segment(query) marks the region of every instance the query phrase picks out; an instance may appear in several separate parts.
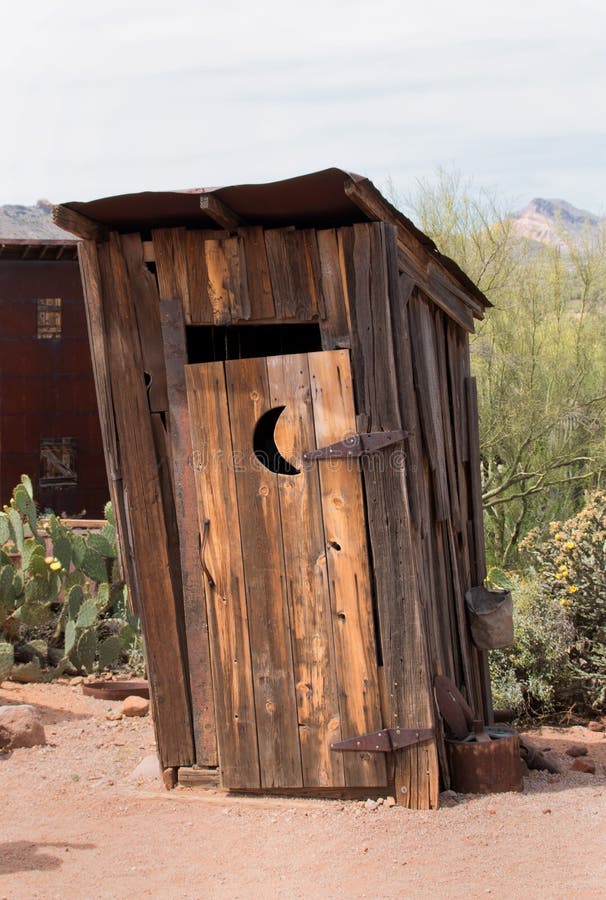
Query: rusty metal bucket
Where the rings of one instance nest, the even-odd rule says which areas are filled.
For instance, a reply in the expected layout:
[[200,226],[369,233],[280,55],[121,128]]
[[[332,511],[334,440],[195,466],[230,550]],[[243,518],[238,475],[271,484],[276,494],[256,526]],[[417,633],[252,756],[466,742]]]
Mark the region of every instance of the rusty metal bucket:
[[513,729],[503,726],[487,726],[482,733],[490,738],[479,742],[473,734],[465,740],[446,739],[446,743],[451,779],[451,785],[454,790],[461,793],[479,793],[518,792],[523,790],[523,775],[518,734]]

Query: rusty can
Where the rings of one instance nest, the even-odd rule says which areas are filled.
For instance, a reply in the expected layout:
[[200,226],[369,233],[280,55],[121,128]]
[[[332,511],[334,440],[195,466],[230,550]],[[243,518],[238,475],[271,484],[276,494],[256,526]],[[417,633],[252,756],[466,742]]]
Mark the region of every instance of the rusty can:
[[518,792],[523,790],[523,774],[518,733],[505,726],[487,726],[482,733],[488,736],[489,740],[477,740],[475,734],[464,740],[447,739],[446,743],[451,777],[451,785],[454,790],[461,793],[479,793]]

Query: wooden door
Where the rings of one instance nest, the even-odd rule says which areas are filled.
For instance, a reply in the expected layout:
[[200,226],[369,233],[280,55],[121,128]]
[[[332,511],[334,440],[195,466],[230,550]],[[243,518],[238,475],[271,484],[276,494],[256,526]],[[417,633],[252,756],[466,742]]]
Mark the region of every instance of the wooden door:
[[384,755],[330,751],[331,743],[382,728],[362,485],[356,460],[303,462],[302,453],[343,439],[356,431],[348,350],[191,365],[187,367],[187,387],[202,545],[206,528],[205,562],[211,578],[203,576],[206,592],[222,783],[229,788],[283,788],[384,786],[387,780]]

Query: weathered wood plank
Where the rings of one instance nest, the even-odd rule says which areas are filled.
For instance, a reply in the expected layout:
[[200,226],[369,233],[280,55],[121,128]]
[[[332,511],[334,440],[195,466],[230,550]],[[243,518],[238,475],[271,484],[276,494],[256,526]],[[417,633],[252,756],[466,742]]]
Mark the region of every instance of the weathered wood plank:
[[344,281],[344,274],[342,268],[337,237],[337,232],[333,229],[317,230],[317,239],[320,263],[320,274],[322,293],[324,300],[324,317],[320,322],[322,337],[322,345],[325,350],[350,347],[350,333],[347,297],[347,287]]
[[283,320],[294,319],[301,321],[310,321],[312,316],[312,293],[309,276],[304,234],[292,228],[280,228],[265,230],[265,244],[274,300],[276,317]]
[[187,232],[185,228],[164,228],[152,230],[152,238],[156,261],[156,270],[160,299],[170,299],[179,298],[183,306],[185,322],[191,324],[191,314],[189,294],[187,259]]
[[251,311],[251,319],[255,320],[264,319],[273,319],[275,312],[273,296],[263,229],[260,225],[239,229],[238,233],[243,242],[246,269],[248,292]]
[[107,331],[105,327],[101,281],[97,251],[94,241],[83,241],[77,247],[84,294],[87,321],[100,424],[110,496],[116,522],[122,570],[130,589],[130,600],[134,610],[139,608],[138,594],[133,563],[133,552],[128,533],[114,414],[108,352]]
[[284,236],[285,229],[265,229],[264,236],[267,258],[271,282],[276,318],[285,319],[292,315],[291,287],[289,271],[289,265]]
[[222,228],[230,230],[234,230],[244,223],[241,217],[225,203],[213,194],[202,194],[200,197],[200,208]]
[[[417,549],[413,543],[404,462],[399,447],[377,453],[364,464],[364,483],[374,570],[378,617],[388,699],[387,724],[393,727],[433,727],[435,721],[425,622],[419,590]],[[380,224],[354,226],[353,271],[347,266],[350,312],[354,336],[354,373],[359,401],[374,430],[390,430],[402,427],[398,398],[390,308],[401,300],[396,255],[396,234],[394,228]],[[435,740],[396,753],[396,785],[398,802],[413,808],[437,807],[439,786],[438,760]]]
[[408,317],[408,305],[414,289],[414,281],[404,273],[399,276],[398,286],[399,297],[391,303],[391,314],[394,348],[394,358],[400,413],[403,427],[409,434],[405,445],[407,453],[406,471],[410,513],[413,524],[422,534],[422,501],[420,493],[420,484],[422,476],[422,438],[415,394],[410,333]]
[[209,296],[208,281],[208,275],[204,243],[208,233],[201,230],[189,230],[186,234],[187,268],[190,320],[192,325],[213,325],[213,312]]
[[[318,461],[330,587],[342,734],[345,739],[382,728],[370,579],[364,518],[364,504],[360,472],[348,460]],[[309,353],[309,361],[316,443],[319,448],[340,440],[355,431],[355,415],[348,351]],[[385,761],[381,754],[358,754],[350,752],[344,754],[345,781],[349,785],[377,785],[386,783]]]
[[311,312],[312,318],[318,317],[323,320],[326,318],[326,312],[322,284],[321,269],[321,265],[318,247],[317,236],[315,229],[305,229],[302,231],[304,242],[309,284],[311,295]]
[[216,725],[213,695],[208,626],[204,592],[201,578],[199,553],[200,545],[194,472],[192,462],[191,436],[185,377],[185,366],[187,362],[186,340],[182,306],[178,299],[160,301],[160,312],[167,381],[174,494],[182,572],[184,615],[189,668],[189,678],[192,701],[192,714],[197,766],[216,766],[218,761],[216,745]]
[[99,241],[105,241],[109,233],[109,229],[104,225],[91,219],[86,216],[63,205],[53,207],[52,215],[53,221],[58,227],[77,236],[86,240]]
[[128,515],[141,617],[147,652],[154,661],[149,673],[159,755],[163,767],[193,764],[194,754],[190,703],[183,664],[184,653],[178,620],[182,613],[171,574],[165,518],[147,399],[137,323],[119,236],[111,233],[109,243],[99,246],[99,256],[113,402],[124,486],[128,496]]
[[409,305],[411,332],[415,334],[413,345],[413,367],[419,407],[420,419],[433,477],[434,500],[438,522],[448,518],[450,514],[450,506],[447,481],[437,356],[434,326],[431,310],[426,300],[418,294],[411,298]]
[[457,533],[462,530],[462,517],[459,499],[458,479],[454,448],[453,428],[457,428],[453,418],[453,401],[450,394],[450,381],[448,371],[448,360],[446,340],[446,329],[447,317],[437,308],[434,312],[434,331],[436,342],[436,355],[438,367],[438,376],[442,417],[444,455],[446,463],[446,471],[450,509],[450,518]]
[[224,325],[234,321],[249,319],[251,314],[246,277],[246,266],[242,241],[238,236],[219,240],[206,239],[205,250],[209,298],[213,313],[213,320],[216,325]]
[[148,390],[149,405],[152,412],[165,412],[168,407],[165,364],[162,346],[158,289],[156,280],[145,264],[143,254],[143,247],[140,235],[136,233],[121,236],[122,251],[127,269],[131,294],[136,314],[144,368],[150,379]]
[[271,407],[285,406],[276,428],[276,442],[285,458],[300,468],[300,475],[277,477],[286,583],[292,634],[293,658],[304,787],[345,785],[342,755],[330,751],[330,744],[341,739],[337,682],[332,637],[331,609],[318,468],[316,464],[306,465],[302,462],[302,453],[316,447],[307,355],[274,356],[267,359]]
[[[253,788],[261,786],[257,743],[257,735],[244,571],[239,533],[239,519],[224,368],[222,362],[185,367],[200,534],[203,542],[206,519],[209,524],[204,558],[215,584],[205,583],[219,754],[222,783],[225,787]],[[202,576],[199,561],[196,570]]]
[[262,787],[294,787],[303,785],[299,741],[288,606],[285,590],[278,484],[278,477],[251,454],[254,429],[261,416],[271,408],[266,362],[261,358],[226,361],[225,365],[233,446],[236,456],[235,476],[248,611],[257,722],[257,733]]

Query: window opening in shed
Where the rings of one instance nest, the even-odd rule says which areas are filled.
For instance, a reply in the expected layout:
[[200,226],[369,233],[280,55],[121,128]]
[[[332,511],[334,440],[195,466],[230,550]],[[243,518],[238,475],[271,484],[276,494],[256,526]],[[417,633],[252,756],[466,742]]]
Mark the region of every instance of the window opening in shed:
[[187,344],[188,360],[189,364],[313,352],[322,349],[320,327],[318,323],[290,323],[272,325],[191,326],[187,328]]
[[77,484],[76,459],[77,455],[76,448],[77,440],[71,436],[62,438],[45,438],[40,441],[40,486],[64,487]]
[[62,311],[61,307],[62,303],[61,298],[42,298],[37,300],[37,335],[38,339],[57,339],[61,337],[62,333]]

